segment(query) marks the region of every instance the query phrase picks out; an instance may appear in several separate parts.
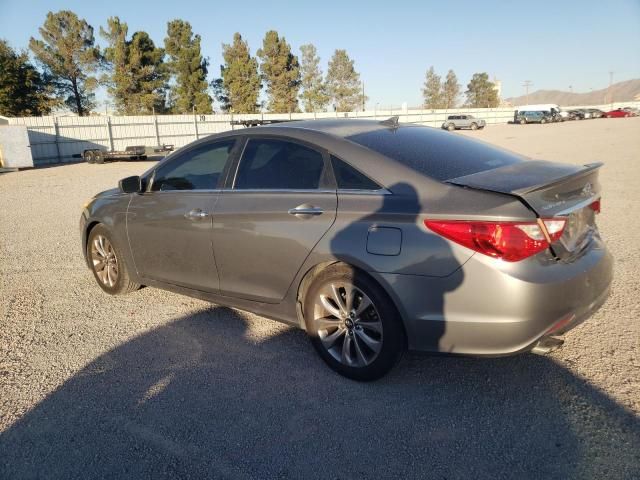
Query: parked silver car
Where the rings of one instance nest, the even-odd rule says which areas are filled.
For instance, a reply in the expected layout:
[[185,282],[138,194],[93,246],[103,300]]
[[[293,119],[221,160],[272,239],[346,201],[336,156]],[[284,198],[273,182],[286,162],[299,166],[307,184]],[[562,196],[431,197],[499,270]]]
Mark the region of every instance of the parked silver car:
[[482,129],[486,126],[486,121],[482,119],[478,119],[471,115],[465,114],[459,114],[457,115],[452,115],[448,116],[446,121],[442,124],[442,128],[450,131],[458,129],[469,129],[473,130]]
[[119,188],[100,193],[85,205],[80,222],[82,250],[99,286],[108,294],[130,293],[145,284],[254,312],[305,329],[318,353],[331,368],[348,377],[363,380],[376,379],[390,370],[405,349],[476,355],[502,355],[528,351],[589,317],[606,300],[612,275],[612,261],[594,223],[600,204],[599,164],[580,166],[530,160],[485,144],[426,127],[398,124],[397,119],[383,122],[345,119],[292,122],[226,132],[201,139],[173,153],[141,176],[122,179]]

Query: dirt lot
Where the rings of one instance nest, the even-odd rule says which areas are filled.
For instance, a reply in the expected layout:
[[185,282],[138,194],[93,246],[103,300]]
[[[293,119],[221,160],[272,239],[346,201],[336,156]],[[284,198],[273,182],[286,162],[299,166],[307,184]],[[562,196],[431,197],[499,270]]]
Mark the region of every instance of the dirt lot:
[[77,224],[83,202],[98,191],[114,186],[119,178],[145,171],[151,162],[62,166],[0,175],[0,478],[423,478],[640,478],[640,187],[640,118],[519,126],[489,126],[483,131],[462,133],[535,157],[574,163],[607,162],[601,174],[604,190],[603,211],[598,224],[616,259],[613,293],[606,304],[592,319],[569,333],[564,347],[546,358],[529,354],[495,360],[408,355],[391,374],[375,384],[354,383],[330,372],[315,355],[303,333],[260,317],[149,288],[125,297],[106,297],[82,262]]

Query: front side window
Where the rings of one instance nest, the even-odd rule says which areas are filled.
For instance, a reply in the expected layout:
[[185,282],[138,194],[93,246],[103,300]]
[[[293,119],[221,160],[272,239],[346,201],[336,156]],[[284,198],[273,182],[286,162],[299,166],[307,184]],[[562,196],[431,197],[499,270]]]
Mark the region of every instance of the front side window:
[[234,185],[234,189],[295,189],[310,190],[319,189],[324,168],[324,159],[321,153],[305,146],[283,140],[267,139],[250,139],[246,146],[239,166]]
[[153,181],[151,191],[191,190],[216,189],[225,166],[236,140],[232,139],[211,144],[203,145],[188,151],[157,169]]

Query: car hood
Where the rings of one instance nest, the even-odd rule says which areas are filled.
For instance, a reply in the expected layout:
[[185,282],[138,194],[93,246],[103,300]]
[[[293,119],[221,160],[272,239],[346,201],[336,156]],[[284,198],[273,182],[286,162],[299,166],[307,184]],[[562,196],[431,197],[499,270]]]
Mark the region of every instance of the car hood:
[[116,187],[116,188],[109,189],[96,194],[94,198],[99,198],[117,195],[120,194],[124,194],[120,189]]

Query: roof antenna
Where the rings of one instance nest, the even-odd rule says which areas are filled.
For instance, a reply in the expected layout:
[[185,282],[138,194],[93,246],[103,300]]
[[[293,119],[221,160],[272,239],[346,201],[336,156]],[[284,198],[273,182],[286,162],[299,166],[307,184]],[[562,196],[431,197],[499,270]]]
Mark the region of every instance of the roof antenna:
[[378,122],[382,125],[387,126],[394,128],[398,128],[399,126],[399,116],[392,116],[385,120]]

